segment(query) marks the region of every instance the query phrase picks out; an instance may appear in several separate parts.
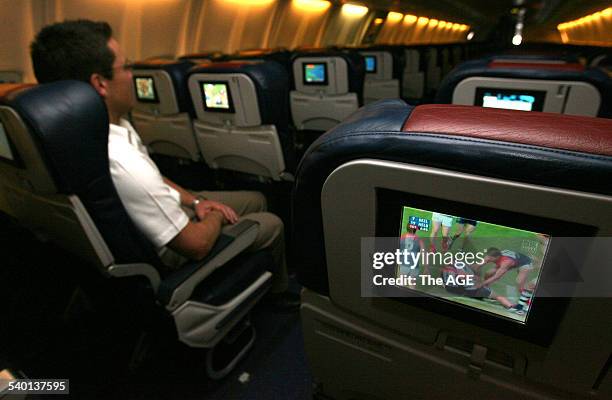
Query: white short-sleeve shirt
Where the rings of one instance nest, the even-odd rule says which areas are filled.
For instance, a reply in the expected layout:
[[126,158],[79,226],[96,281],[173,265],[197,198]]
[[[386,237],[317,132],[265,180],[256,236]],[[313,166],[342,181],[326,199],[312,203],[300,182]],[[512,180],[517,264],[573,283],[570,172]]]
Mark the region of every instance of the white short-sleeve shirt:
[[165,183],[159,170],[149,156],[147,150],[136,131],[126,119],[120,119],[120,125],[110,124],[108,148],[111,177],[121,200],[128,214],[136,226],[154,245],[160,251],[188,224],[189,218],[181,208],[180,201],[180,194],[174,189]]

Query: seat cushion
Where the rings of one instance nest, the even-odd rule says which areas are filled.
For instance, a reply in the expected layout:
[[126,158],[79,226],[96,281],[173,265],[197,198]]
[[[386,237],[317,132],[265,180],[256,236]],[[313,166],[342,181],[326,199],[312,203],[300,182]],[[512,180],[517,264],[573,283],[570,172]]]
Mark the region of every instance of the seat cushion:
[[228,263],[214,272],[198,285],[191,296],[190,300],[215,306],[218,306],[226,303],[243,292],[265,272],[273,267],[273,260],[271,254],[266,251],[261,251],[254,253],[249,253],[243,254],[233,259]]

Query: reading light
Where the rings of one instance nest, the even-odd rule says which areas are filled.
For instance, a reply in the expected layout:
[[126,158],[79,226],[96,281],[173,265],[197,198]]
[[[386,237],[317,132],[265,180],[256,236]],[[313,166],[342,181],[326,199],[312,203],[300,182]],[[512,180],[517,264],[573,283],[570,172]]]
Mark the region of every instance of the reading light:
[[272,3],[276,0],[224,0],[229,3],[234,3],[242,5],[252,6],[256,6],[267,5]]
[[512,44],[516,46],[520,45],[522,42],[522,35],[518,34],[517,34],[513,36],[512,40]]
[[327,10],[331,5],[330,1],[324,0],[293,0],[293,4],[295,7],[305,11],[315,11],[319,12]]
[[364,6],[351,4],[347,3],[342,6],[341,12],[346,16],[362,17],[363,16],[368,13],[368,8]]
[[469,41],[473,39],[475,34],[473,33],[475,32],[469,32],[466,38]]
[[390,22],[398,22],[402,20],[404,16],[403,15],[403,14],[395,12],[389,12],[387,15],[387,20]]
[[417,16],[411,15],[409,14],[404,17],[404,23],[409,24],[415,23],[417,20],[418,19]]
[[418,20],[418,24],[421,25],[427,25],[429,22],[429,18],[425,17],[419,17]]

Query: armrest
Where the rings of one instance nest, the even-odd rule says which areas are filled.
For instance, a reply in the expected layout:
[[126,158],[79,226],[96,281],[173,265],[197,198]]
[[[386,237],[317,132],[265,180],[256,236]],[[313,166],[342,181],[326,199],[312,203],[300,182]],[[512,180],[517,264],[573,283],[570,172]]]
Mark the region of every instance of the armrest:
[[193,291],[197,285],[215,270],[229,261],[251,245],[254,241],[258,232],[258,223],[250,220],[243,220],[234,225],[227,226],[222,232],[209,254],[203,259],[199,261],[190,261],[183,265],[181,269],[173,273],[167,277],[161,282],[158,293],[158,298],[162,304],[164,304],[168,310],[173,310],[189,299]]
[[148,279],[154,292],[157,293],[160,285],[160,275],[156,268],[149,264],[116,264],[110,266],[107,271],[113,277],[143,276]]

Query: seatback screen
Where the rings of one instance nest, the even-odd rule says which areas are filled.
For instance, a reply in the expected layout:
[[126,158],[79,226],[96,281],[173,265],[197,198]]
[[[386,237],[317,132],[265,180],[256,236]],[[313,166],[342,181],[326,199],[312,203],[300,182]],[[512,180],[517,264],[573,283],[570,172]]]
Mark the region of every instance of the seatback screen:
[[15,159],[4,125],[0,121],[0,158],[11,161],[15,161]]
[[200,85],[203,97],[204,105],[204,109],[207,111],[219,112],[234,113],[234,106],[232,100],[231,92],[227,81],[200,81]]
[[475,105],[492,108],[528,111],[542,111],[546,92],[542,91],[488,88],[476,88]]
[[153,77],[149,76],[134,76],[134,81],[136,92],[137,100],[143,102],[159,103],[159,100],[157,94]]
[[529,311],[536,300],[534,296],[549,243],[549,235],[417,208],[404,205],[399,228],[399,249],[409,255],[397,265],[396,275],[404,284],[400,285],[419,292],[524,324],[527,320]]
[[374,73],[377,72],[377,67],[376,56],[371,55],[363,57],[365,58],[365,60],[366,72],[370,73]]
[[303,83],[306,85],[325,85],[328,83],[327,68],[327,64],[323,62],[324,63],[303,63]]

